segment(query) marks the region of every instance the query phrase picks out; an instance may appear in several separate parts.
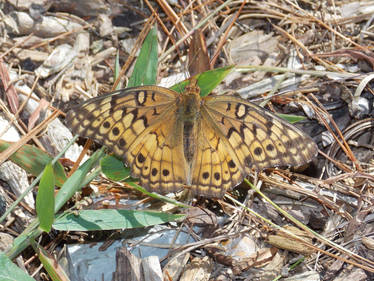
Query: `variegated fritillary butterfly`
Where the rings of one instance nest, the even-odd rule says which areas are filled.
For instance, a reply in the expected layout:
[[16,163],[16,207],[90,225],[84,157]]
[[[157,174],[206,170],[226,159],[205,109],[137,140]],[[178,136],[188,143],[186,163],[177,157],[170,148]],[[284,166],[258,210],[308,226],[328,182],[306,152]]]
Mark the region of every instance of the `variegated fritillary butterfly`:
[[305,164],[317,154],[317,147],[311,138],[295,127],[262,108],[243,99],[227,95],[200,97],[196,80],[192,80],[182,94],[166,88],[155,86],[141,86],[118,91],[88,100],[68,112],[67,121],[74,133],[93,139],[107,146],[130,166],[133,177],[139,178],[140,185],[151,191],[162,193],[177,192],[187,185],[195,194],[209,197],[220,198],[229,189],[241,183],[245,175],[250,173],[251,169],[260,170],[270,167],[281,166],[295,166]]

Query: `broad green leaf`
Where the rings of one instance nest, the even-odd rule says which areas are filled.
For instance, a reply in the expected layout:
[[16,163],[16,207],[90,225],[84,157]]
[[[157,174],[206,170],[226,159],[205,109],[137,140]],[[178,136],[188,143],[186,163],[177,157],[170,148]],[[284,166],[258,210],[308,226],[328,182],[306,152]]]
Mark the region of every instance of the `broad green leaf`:
[[[197,75],[194,77],[197,79],[198,85],[200,88],[200,96],[204,97],[208,95],[218,84],[220,84],[223,79],[233,70],[234,66],[228,66],[226,67],[220,68],[212,70],[207,71]],[[171,89],[181,93],[184,91],[185,86],[189,84],[189,80],[185,80],[171,87]]]
[[152,28],[144,41],[137,59],[127,87],[131,87],[143,85],[155,85],[156,83],[158,62],[158,52],[157,31],[156,27]]
[[77,214],[73,213],[68,214],[56,219],[52,227],[57,230],[72,231],[82,231],[105,230],[124,229],[144,227],[161,224],[167,222],[183,219],[186,215],[176,214],[171,214],[160,212],[147,211],[127,210],[105,209],[100,210],[83,210],[78,212]]
[[0,280],[5,281],[35,281],[35,279],[34,279],[28,275],[28,274],[13,263],[12,262],[5,254],[0,252]]
[[130,175],[130,169],[126,167],[124,167],[123,162],[116,158],[117,157],[109,156],[108,155],[101,159],[100,163],[102,171],[109,179],[116,181],[120,181],[125,179],[129,177]]
[[[52,161],[52,158],[48,154],[34,146],[28,145],[24,145],[12,155],[9,159],[14,163],[26,170],[29,173],[37,177],[43,170],[46,165]],[[57,161],[54,166],[56,181],[56,186],[62,186],[66,179],[66,175],[63,166]],[[7,142],[0,140],[0,153],[12,145],[12,142]]]
[[54,210],[55,204],[54,191],[55,181],[53,168],[50,162],[45,168],[42,176],[40,182],[37,196],[36,201],[36,210],[40,224],[40,228],[46,232],[50,232],[51,228],[54,218]]

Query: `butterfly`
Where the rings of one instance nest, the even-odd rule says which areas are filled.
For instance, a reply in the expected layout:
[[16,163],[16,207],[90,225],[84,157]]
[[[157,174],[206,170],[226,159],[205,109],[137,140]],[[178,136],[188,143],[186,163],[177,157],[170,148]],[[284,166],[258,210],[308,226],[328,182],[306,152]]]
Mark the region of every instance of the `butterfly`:
[[142,86],[129,88],[87,100],[69,111],[66,120],[74,133],[84,137],[93,139],[106,146],[123,159],[126,164],[131,167],[131,175],[140,180],[140,185],[151,191],[163,194],[178,191],[187,187],[196,195],[221,199],[227,190],[240,184],[246,176],[254,170],[259,171],[269,167],[286,166],[298,166],[309,162],[317,153],[317,147],[313,140],[297,128],[264,109],[241,98],[230,95],[211,95],[200,98],[200,90],[195,79],[191,79],[182,94],[170,89],[157,86]]

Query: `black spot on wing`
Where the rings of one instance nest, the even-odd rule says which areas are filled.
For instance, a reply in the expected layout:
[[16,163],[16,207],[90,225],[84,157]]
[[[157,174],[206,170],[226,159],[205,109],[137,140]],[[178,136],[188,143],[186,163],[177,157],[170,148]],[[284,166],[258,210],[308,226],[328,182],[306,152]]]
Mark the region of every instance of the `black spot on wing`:
[[144,105],[147,99],[147,92],[143,91],[139,91],[137,94],[136,98],[136,102],[138,106],[143,105]]
[[273,127],[273,122],[269,120],[267,120],[265,124],[266,129],[269,131],[271,131],[272,125]]
[[137,158],[139,163],[142,163],[146,160],[142,153],[139,153]]
[[103,127],[107,129],[109,128],[111,124],[109,123],[111,122],[106,121],[103,123]]
[[254,150],[254,154],[258,155],[257,156],[261,155],[263,151],[261,147],[256,147]]
[[122,113],[121,117],[124,118],[126,116],[127,112],[127,107],[122,107]]
[[148,125],[148,121],[146,117],[144,116],[143,116],[139,118],[139,120],[143,120],[144,127],[146,128]]
[[118,136],[120,132],[121,131],[117,128],[119,127],[115,127],[112,129],[112,133],[116,136]]
[[125,147],[126,146],[126,142],[124,138],[120,138],[119,143],[119,144],[121,147]]
[[252,157],[248,155],[248,157],[247,155],[244,161],[247,166],[250,167],[253,163]]
[[273,151],[274,150],[274,146],[272,144],[268,144],[266,147],[266,150],[269,151]]
[[151,172],[152,176],[156,176],[158,172],[159,171],[155,168],[153,168]]
[[133,113],[133,120],[137,119],[139,112],[137,108],[136,108],[132,110],[131,113],[132,115]]
[[116,108],[117,103],[117,99],[116,97],[112,97],[110,101],[109,114],[112,115],[114,111],[115,106]]

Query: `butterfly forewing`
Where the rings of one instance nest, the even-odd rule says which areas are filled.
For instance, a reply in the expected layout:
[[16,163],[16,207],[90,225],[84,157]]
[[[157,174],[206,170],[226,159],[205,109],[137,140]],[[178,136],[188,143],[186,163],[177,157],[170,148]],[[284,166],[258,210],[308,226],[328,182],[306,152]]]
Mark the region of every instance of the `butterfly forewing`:
[[206,98],[205,103],[206,110],[213,121],[228,141],[238,160],[238,164],[248,173],[251,169],[260,170],[271,167],[284,166],[297,166],[302,165],[310,161],[317,154],[317,146],[309,136],[307,136],[297,128],[262,108],[254,104],[233,96],[215,96]]
[[69,111],[67,118],[67,123],[76,134],[93,139],[105,145],[124,160],[131,168],[132,176],[140,179],[140,184],[150,190],[165,193],[180,190],[185,183],[187,170],[185,161],[183,157],[183,145],[181,141],[181,124],[176,121],[176,100],[179,94],[167,89],[151,86],[131,88],[89,100]]

